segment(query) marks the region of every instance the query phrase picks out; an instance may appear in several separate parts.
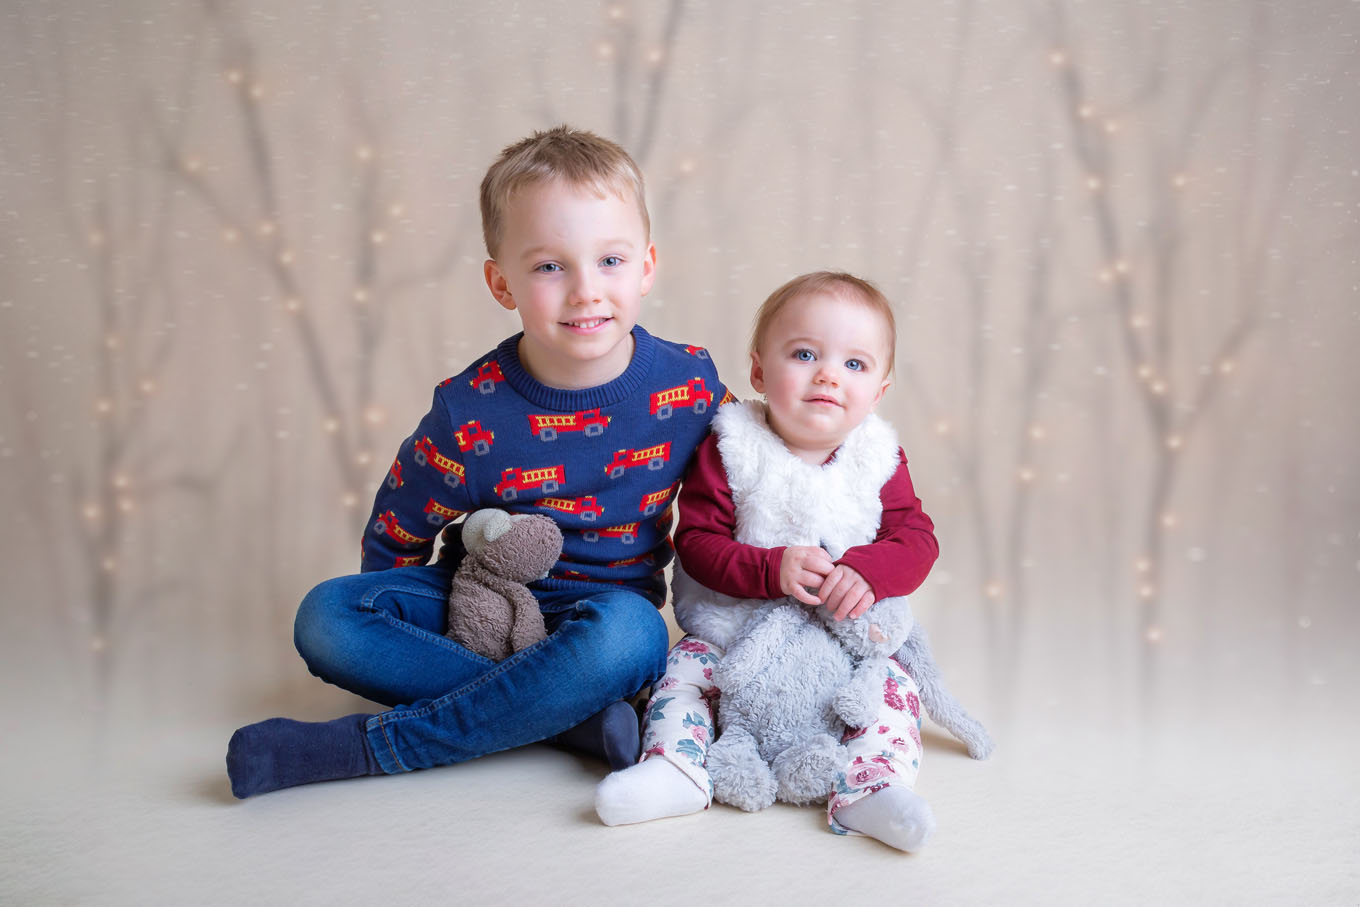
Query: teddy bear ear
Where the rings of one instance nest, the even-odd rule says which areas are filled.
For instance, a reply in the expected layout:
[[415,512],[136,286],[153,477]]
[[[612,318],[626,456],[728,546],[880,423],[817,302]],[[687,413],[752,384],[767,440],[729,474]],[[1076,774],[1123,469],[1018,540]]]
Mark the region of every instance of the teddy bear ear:
[[462,535],[464,544],[468,551],[474,552],[481,549],[501,536],[510,529],[511,521],[510,515],[498,509],[482,509],[474,512],[465,518]]

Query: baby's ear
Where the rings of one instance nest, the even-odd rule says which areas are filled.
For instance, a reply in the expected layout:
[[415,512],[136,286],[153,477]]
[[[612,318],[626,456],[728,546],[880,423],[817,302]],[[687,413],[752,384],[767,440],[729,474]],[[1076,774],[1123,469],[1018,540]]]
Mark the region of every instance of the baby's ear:
[[[760,361],[759,352],[752,350],[751,357],[750,384],[756,393],[764,393],[764,388],[763,371]],[[880,399],[883,392],[880,391]]]
[[488,258],[484,263],[484,278],[492,295],[503,308],[512,311],[517,307],[504,275],[496,261]]

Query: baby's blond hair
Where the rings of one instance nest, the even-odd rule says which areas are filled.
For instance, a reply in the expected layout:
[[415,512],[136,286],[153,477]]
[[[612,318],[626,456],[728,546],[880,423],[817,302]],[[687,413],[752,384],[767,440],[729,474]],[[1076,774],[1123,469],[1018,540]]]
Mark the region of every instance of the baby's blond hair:
[[751,335],[750,352],[757,354],[773,320],[785,306],[796,299],[820,293],[833,293],[845,299],[858,302],[881,315],[887,327],[887,367],[884,374],[891,374],[895,363],[896,327],[891,303],[873,283],[845,272],[829,271],[818,271],[794,277],[771,293],[757,311]]
[[560,125],[507,146],[488,170],[481,184],[480,199],[483,234],[488,254],[495,260],[504,231],[506,208],[515,193],[530,185],[558,179],[574,186],[588,187],[602,194],[611,192],[625,199],[632,196],[640,213],[645,233],[650,240],[650,221],[646,206],[644,179],[638,166],[620,145],[590,132]]

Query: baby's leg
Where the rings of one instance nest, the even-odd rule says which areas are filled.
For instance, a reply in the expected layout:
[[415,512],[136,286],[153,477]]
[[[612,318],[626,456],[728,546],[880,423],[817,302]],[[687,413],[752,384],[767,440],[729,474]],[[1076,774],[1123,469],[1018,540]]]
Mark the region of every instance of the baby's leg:
[[712,681],[712,669],[721,655],[721,649],[688,635],[668,653],[666,674],[656,687],[644,713],[642,756],[639,764],[607,776],[596,790],[596,812],[606,825],[628,824],[701,811],[712,802],[712,784],[705,766],[707,751],[715,732],[714,709],[718,693]]
[[934,819],[927,802],[912,790],[919,768],[922,751],[920,734],[921,706],[915,681],[894,661],[889,660],[889,676],[885,679],[882,705],[876,720],[867,727],[847,730],[844,740],[851,762],[837,778],[828,806],[828,822],[835,833],[868,835],[898,849],[908,851],[920,850],[934,829]]

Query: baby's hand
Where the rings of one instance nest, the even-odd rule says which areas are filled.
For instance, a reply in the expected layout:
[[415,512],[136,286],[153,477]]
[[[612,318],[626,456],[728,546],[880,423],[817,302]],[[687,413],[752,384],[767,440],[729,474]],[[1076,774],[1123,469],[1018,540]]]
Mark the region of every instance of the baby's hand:
[[875,600],[873,590],[866,580],[854,569],[845,565],[836,565],[829,571],[819,590],[823,605],[832,618],[838,621],[848,617],[858,618],[872,606]]
[[822,605],[822,599],[814,596],[807,589],[823,586],[825,577],[833,570],[833,564],[827,552],[820,548],[805,546],[791,546],[784,549],[781,561],[779,575],[781,592],[809,605]]

